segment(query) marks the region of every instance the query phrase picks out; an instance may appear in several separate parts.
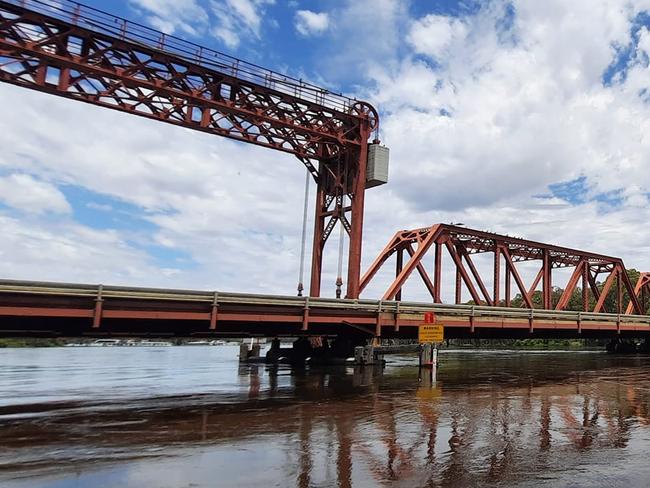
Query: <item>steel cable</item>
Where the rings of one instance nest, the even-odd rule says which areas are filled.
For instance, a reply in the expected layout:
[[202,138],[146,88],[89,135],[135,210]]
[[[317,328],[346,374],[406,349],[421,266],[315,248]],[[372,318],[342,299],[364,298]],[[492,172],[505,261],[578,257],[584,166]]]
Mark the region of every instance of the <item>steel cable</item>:
[[302,296],[304,279],[304,267],[306,247],[307,219],[309,199],[310,181],[310,174],[309,169],[306,169],[305,183],[303,216],[302,225],[301,247],[299,271],[299,278],[297,290],[298,292],[298,296]]

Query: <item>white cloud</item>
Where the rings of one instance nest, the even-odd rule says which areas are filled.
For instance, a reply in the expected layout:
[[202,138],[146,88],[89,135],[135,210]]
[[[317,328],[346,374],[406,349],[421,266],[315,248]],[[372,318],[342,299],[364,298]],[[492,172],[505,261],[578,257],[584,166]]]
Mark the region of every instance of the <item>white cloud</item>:
[[[611,44],[625,42],[628,35],[624,25],[629,13],[602,3],[598,6],[574,5],[580,16],[579,20],[558,5],[558,13],[541,12],[526,2],[516,5],[517,19],[513,27],[519,40],[515,46],[500,44],[498,22],[502,11],[489,9],[465,20],[468,36],[448,43],[441,61],[445,67],[437,69],[407,59],[391,74],[382,70],[376,100],[388,113],[383,122],[385,136],[396,156],[393,174],[397,190],[409,188],[404,198],[420,205],[456,209],[478,205],[487,205],[518,194],[525,197],[544,190],[548,184],[587,174],[594,180],[594,191],[606,191],[628,186],[622,167],[639,167],[648,154],[650,146],[638,143],[643,136],[648,110],[638,98],[629,94],[626,86],[606,88],[601,83],[602,74],[613,59]],[[432,185],[438,189],[434,195],[429,194]],[[650,182],[646,177],[642,177],[646,187]]]
[[231,48],[236,48],[239,44],[242,36],[252,36],[259,38],[264,17],[267,6],[275,3],[275,0],[211,0],[210,5],[217,22],[213,29],[214,35]]
[[[514,2],[514,18],[507,21],[507,2],[491,1],[479,11],[459,19],[427,15],[411,19],[403,1],[348,1],[331,11],[323,49],[330,50],[326,76],[371,76],[375,86],[358,86],[357,96],[369,95],[382,112],[382,138],[391,148],[390,184],[367,192],[364,262],[367,266],[396,229],[455,221],[474,227],[620,256],[631,266],[650,271],[650,237],[641,231],[650,215],[647,194],[650,190],[650,106],[638,95],[650,86],[650,76],[644,59],[650,47],[648,32],[642,28],[638,45],[631,41],[632,20],[645,4],[636,1]],[[0,275],[42,279],[46,264],[34,251],[53,235],[65,240],[57,249],[57,279],[167,285],[280,293],[292,293],[298,268],[303,171],[296,159],[274,152],[0,84],[0,146],[6,149],[0,162],[4,174],[30,173],[36,181],[72,183],[142,208],[142,217],[158,226],[152,238],[158,245],[188,253],[197,264],[193,269],[168,271],[132,246],[125,232],[99,233],[69,223],[69,215],[39,223],[4,216],[12,244],[1,245]],[[242,35],[260,36],[265,2],[224,0],[216,10],[221,38],[235,46]],[[559,198],[535,198],[549,191],[547,185],[586,176],[585,204],[573,205]],[[615,57],[615,46],[629,46],[637,53],[618,83],[603,87],[602,76]],[[337,232],[327,251],[323,294],[333,295]],[[597,194],[620,189],[620,203],[613,207],[593,199]],[[382,291],[377,283],[364,296],[377,297]],[[30,237],[41,232],[44,237],[36,243]],[[88,250],[99,246],[101,259]]]
[[412,25],[406,40],[411,44],[415,52],[425,54],[433,58],[441,58],[445,53],[451,43],[461,41],[465,37],[467,29],[464,23],[460,20],[456,18],[431,14],[415,21]]
[[324,12],[319,13],[308,10],[297,10],[295,17],[296,22],[295,26],[298,33],[304,36],[314,36],[321,35],[329,28],[329,17],[328,13]]
[[0,224],[3,229],[3,237],[0,249],[0,275],[5,279],[22,279],[52,281],[64,281],[82,283],[111,283],[127,285],[137,284],[154,286],[159,285],[174,286],[174,280],[169,278],[169,271],[154,264],[146,253],[132,247],[115,230],[97,231],[68,221],[62,222],[49,219],[45,221],[14,218],[0,214]]
[[[397,56],[403,42],[404,30],[409,25],[408,3],[400,0],[344,0],[328,12],[328,28],[325,34],[327,41],[320,44],[320,49],[315,54],[319,60],[327,59],[326,68],[320,73],[324,79],[329,80],[328,86],[333,87],[338,82],[358,84],[360,79],[365,79],[367,73],[375,66],[390,68],[397,62]],[[360,97],[367,86],[361,84],[354,95]]]
[[113,207],[111,205],[105,204],[101,204],[94,202],[90,202],[86,204],[86,207],[91,209],[100,211],[107,212],[113,211]]
[[[162,284],[194,288],[293,292],[297,279],[304,168],[297,159],[285,154],[108,110],[1,84],[0,99],[7,109],[0,114],[0,146],[10,148],[0,160],[0,170],[15,171],[16,167],[47,179],[55,175],[58,179],[142,208],[141,217],[157,225],[158,229],[150,238],[158,245],[188,254],[196,265],[166,278],[148,271],[154,266],[145,253],[129,246],[128,277],[122,270],[100,267],[94,271],[95,281],[124,283],[128,278],[133,285],[153,285],[157,279]],[[14,264],[0,262],[0,275],[38,279],[38,267],[28,267],[16,276]],[[39,223],[44,233],[65,235],[71,230],[60,221],[48,220]],[[17,220],[11,231],[17,240],[26,239],[36,224]],[[69,238],[84,247],[95,234],[82,235],[78,226]],[[125,230],[110,235],[122,243],[142,239]],[[53,118],[37,116],[46,112],[60,115],[68,122],[63,126]],[[63,272],[58,279],[80,279]],[[15,120],[10,114],[20,112],[25,116]]]
[[62,192],[50,183],[38,180],[29,175],[15,173],[8,176],[0,177],[0,202],[14,208],[28,213],[41,214],[49,212],[54,213],[71,213],[71,208]]
[[208,23],[208,15],[205,9],[198,4],[197,0],[130,0],[133,5],[142,9],[151,14],[148,18],[149,23],[156,29],[168,34],[172,34],[178,31],[192,35],[196,35],[203,31]]
[[[650,239],[638,231],[649,212],[650,175],[645,169],[650,156],[649,121],[650,107],[638,94],[650,85],[647,63],[633,62],[624,81],[609,87],[603,85],[603,74],[615,58],[614,46],[628,46],[634,17],[640,10],[639,2],[555,2],[544,5],[523,1],[514,3],[515,16],[511,25],[504,21],[507,2],[491,2],[476,14],[458,20],[427,16],[412,22],[408,40],[414,51],[430,59],[425,61],[408,54],[397,66],[376,65],[371,72],[378,84],[373,101],[384,110],[382,125],[383,140],[391,147],[391,185],[369,194],[366,258],[379,251],[387,237],[379,239],[389,218],[395,228],[417,227],[438,222],[462,221],[471,226],[623,257],[629,266],[650,270]],[[586,176],[586,202],[576,206],[560,199],[538,199],[533,195],[549,192],[547,185]],[[619,190],[620,201],[614,208],[593,199],[597,194]],[[377,216],[372,205],[386,206],[399,210]],[[641,30],[638,50],[645,52],[645,31]]]

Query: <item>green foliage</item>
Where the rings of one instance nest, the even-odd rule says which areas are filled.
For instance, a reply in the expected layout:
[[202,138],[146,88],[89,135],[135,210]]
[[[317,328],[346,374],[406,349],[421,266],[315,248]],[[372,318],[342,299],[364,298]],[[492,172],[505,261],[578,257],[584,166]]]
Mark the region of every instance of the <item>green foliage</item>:
[[536,350],[577,350],[600,349],[604,347],[606,341],[599,339],[472,339],[468,340],[456,339],[447,340],[447,347],[454,348],[497,349],[513,349]]
[[[615,279],[604,301],[603,312],[618,313],[617,300],[618,279]],[[577,286],[572,293],[565,309],[571,311],[583,311],[583,302],[582,287]],[[543,299],[542,292],[538,290],[533,292],[531,299],[534,309],[543,309]],[[552,287],[552,307],[554,308],[560,300],[565,290],[559,287]],[[630,298],[625,286],[621,283],[622,294],[621,313],[624,313]],[[635,269],[626,269],[632,287],[634,287],[640,276],[640,272]],[[511,301],[511,306],[521,308],[527,308],[522,296],[519,292]],[[592,289],[588,287],[588,295],[589,309],[593,310],[597,301]],[[647,296],[641,304],[643,312],[647,314],[650,307],[650,301]],[[604,282],[596,282],[595,284],[598,291],[601,293],[604,287]],[[505,300],[501,300],[499,306],[505,306]],[[475,303],[470,300],[469,304]]]
[[24,338],[9,338],[5,339],[0,339],[0,348],[7,348],[30,347],[57,347],[65,345],[65,341],[58,339],[46,339]]

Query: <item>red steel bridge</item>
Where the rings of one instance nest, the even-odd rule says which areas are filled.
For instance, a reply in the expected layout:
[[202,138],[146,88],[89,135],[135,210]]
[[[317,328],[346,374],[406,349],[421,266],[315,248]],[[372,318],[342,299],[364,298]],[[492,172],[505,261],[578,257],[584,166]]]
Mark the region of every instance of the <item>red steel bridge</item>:
[[[367,180],[369,141],[379,124],[378,112],[369,104],[260,67],[69,0],[0,0],[0,81],[292,154],[304,165],[317,184],[309,297],[265,296],[231,293],[8,281],[0,282],[0,335],[66,336],[145,335],[157,336],[336,335],[352,332],[366,336],[413,336],[425,313],[434,312],[439,322],[447,326],[449,337],[477,336],[492,337],[647,336],[650,332],[646,300],[650,275],[643,272],[636,283],[631,283],[622,259],[450,225],[440,225],[397,232],[364,275],[360,272],[365,189],[371,186]],[[349,235],[345,299],[320,299],[323,250],[337,224]],[[385,268],[394,257],[394,278],[379,300],[360,299],[360,293],[386,275]],[[402,295],[415,274],[430,295],[429,303],[405,302]],[[450,272],[456,277],[453,286],[454,304],[443,304],[445,282]],[[525,281],[531,265],[537,265],[533,280]],[[579,291],[581,306],[569,303]],[[565,289],[559,297],[554,295],[554,286]],[[563,282],[560,273],[568,269],[569,277]],[[487,258],[490,272],[484,272]]]

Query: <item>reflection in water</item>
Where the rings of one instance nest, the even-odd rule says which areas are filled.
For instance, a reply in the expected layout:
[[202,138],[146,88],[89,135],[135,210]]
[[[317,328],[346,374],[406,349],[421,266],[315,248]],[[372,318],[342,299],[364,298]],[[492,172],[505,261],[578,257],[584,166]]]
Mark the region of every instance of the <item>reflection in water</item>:
[[198,348],[169,348],[156,352],[132,349],[125,351],[54,350],[42,351],[0,350],[0,484],[4,487],[109,487],[316,486],[369,487],[383,485],[414,487],[522,486],[644,486],[650,471],[644,459],[649,437],[650,359],[639,357],[615,357],[589,353],[446,353],[441,356],[442,367],[436,383],[419,378],[414,358],[399,358],[385,370],[344,368],[291,370],[282,366],[237,366],[236,347]]

